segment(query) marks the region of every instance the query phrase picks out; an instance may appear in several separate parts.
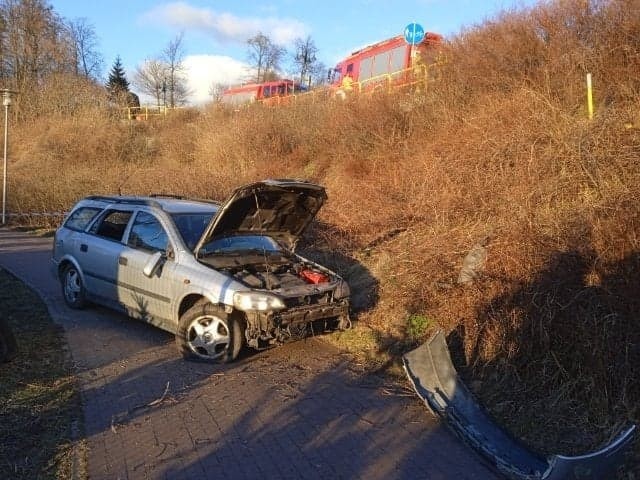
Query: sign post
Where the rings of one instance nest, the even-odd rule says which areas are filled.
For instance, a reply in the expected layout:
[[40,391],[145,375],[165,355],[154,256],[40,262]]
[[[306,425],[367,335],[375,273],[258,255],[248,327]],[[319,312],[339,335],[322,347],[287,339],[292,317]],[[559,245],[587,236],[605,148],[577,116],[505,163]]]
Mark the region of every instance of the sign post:
[[425,36],[425,31],[423,27],[419,24],[415,22],[412,22],[405,27],[404,32],[404,36],[405,42],[411,45],[411,49],[410,56],[411,64],[413,65],[415,54],[415,45],[422,42]]
[[419,24],[414,22],[407,25],[404,30],[404,37],[405,41],[413,47],[424,39],[425,35],[424,28]]

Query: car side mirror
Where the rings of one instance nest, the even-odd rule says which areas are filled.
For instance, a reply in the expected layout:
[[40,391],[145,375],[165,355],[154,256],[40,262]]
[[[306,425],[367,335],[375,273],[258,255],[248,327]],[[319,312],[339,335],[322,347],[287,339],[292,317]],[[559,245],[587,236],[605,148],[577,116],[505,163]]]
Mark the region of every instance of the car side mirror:
[[157,251],[151,255],[145,264],[143,268],[143,274],[150,278],[155,275],[161,266],[163,261],[165,257],[165,252]]

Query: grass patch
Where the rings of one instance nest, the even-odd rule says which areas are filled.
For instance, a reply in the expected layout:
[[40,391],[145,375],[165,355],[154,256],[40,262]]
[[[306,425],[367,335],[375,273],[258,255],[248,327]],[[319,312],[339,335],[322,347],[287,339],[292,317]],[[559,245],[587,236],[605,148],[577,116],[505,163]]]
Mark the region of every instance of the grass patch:
[[412,314],[407,320],[407,333],[410,339],[417,340],[421,340],[431,325],[431,320],[427,317],[423,315],[417,314]]
[[13,479],[66,479],[72,476],[72,425],[80,420],[80,405],[78,388],[72,371],[62,329],[53,323],[44,304],[36,294],[7,272],[0,270],[0,310],[16,338],[18,345],[18,355],[10,362],[0,364],[0,478]]
[[383,367],[391,358],[388,352],[380,349],[380,341],[378,332],[360,323],[355,323],[351,329],[337,332],[333,334],[322,337],[332,344],[353,354],[357,365],[361,365],[367,370],[374,370]]

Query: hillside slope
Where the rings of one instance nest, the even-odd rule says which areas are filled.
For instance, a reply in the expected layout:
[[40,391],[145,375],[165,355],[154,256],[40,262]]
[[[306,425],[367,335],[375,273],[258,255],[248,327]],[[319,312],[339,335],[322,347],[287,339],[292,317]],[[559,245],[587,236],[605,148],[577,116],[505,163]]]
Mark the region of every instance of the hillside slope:
[[[99,108],[84,107],[73,114],[54,113],[20,123],[14,136],[10,197],[12,211],[65,210],[83,194],[168,192],[221,199],[235,186],[266,177],[306,178],[326,185],[330,199],[321,214],[312,251],[343,272],[355,290],[359,324],[377,341],[377,348],[396,356],[427,337],[435,328],[443,328],[458,341],[457,365],[494,415],[541,452],[579,453],[603,443],[626,419],[640,422],[640,124],[640,6],[639,0],[581,1],[547,2],[531,9],[505,13],[450,40],[426,93],[266,108],[254,106],[236,113],[221,110],[187,111],[158,122],[121,123]],[[476,245],[484,245],[488,257],[474,284],[461,286],[456,281],[465,255]],[[587,71],[594,77],[597,112],[593,121],[587,121],[584,80]],[[639,446],[632,467],[638,470]]]

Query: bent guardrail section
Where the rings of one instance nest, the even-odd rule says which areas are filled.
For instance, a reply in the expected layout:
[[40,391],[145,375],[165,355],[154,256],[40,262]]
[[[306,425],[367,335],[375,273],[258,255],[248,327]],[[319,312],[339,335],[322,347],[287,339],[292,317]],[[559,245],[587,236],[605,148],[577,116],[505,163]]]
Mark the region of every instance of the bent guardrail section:
[[610,444],[598,451],[584,455],[572,457],[556,455],[545,458],[532,451],[496,424],[476,400],[458,376],[452,362],[443,332],[438,332],[426,343],[403,356],[404,367],[409,379],[418,395],[432,412],[446,420],[449,426],[471,446],[484,456],[500,472],[508,478],[516,480],[592,480],[610,478],[618,464],[622,463],[624,452],[631,442],[636,426],[632,425],[625,428]]

